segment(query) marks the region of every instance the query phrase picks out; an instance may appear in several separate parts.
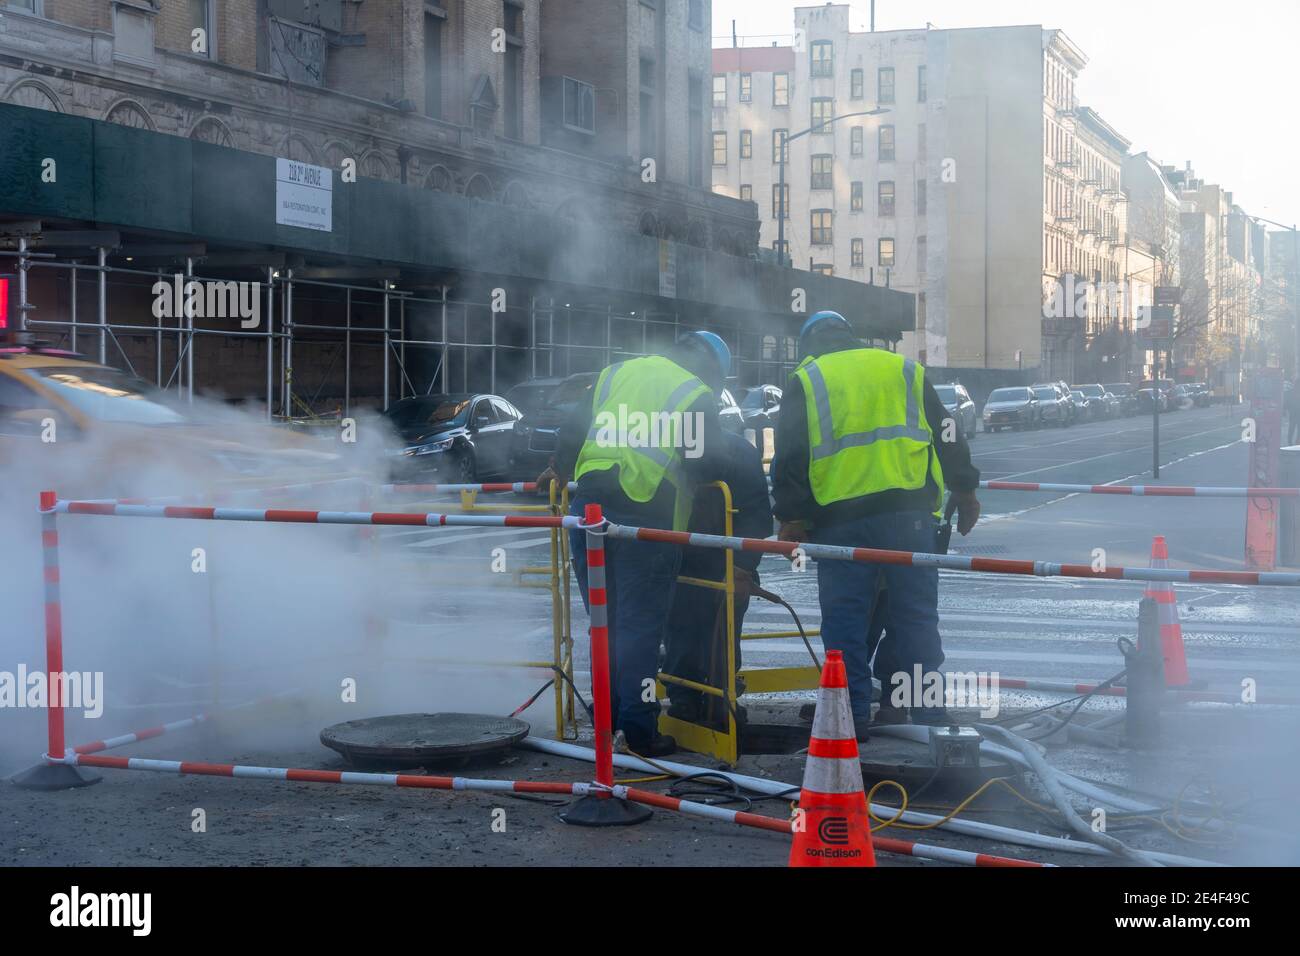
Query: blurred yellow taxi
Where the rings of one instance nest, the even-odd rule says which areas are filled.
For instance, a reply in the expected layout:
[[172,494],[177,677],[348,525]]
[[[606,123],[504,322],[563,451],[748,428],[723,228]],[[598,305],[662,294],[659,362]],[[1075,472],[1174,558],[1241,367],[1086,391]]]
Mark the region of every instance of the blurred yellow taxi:
[[121,370],[93,362],[75,353],[44,347],[12,334],[0,340],[0,466],[59,481],[61,494],[98,497],[180,494],[244,485],[276,485],[297,481],[317,481],[342,474],[340,456],[318,441],[232,412],[205,421],[195,417],[190,407],[177,402],[152,385]]

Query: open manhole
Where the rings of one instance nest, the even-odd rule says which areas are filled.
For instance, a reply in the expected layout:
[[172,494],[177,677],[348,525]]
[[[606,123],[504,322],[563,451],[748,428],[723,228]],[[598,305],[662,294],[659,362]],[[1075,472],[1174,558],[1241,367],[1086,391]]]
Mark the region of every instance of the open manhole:
[[351,764],[362,766],[416,766],[445,764],[449,761],[464,763],[470,759],[508,748],[528,735],[529,723],[513,718],[467,713],[417,713],[358,719],[333,725],[322,730],[320,738],[323,745],[338,752]]
[[[873,734],[870,741],[859,745],[862,773],[867,789],[880,780],[893,780],[908,790],[909,795],[918,793],[924,788],[927,797],[937,797],[951,801],[963,799],[994,777],[1017,778],[1020,773],[1020,768],[982,752],[979,767],[945,767],[938,773],[927,742]],[[999,805],[1003,798],[1012,799],[1004,790],[985,791],[981,799]],[[882,786],[877,799],[895,805],[898,800],[897,790]]]

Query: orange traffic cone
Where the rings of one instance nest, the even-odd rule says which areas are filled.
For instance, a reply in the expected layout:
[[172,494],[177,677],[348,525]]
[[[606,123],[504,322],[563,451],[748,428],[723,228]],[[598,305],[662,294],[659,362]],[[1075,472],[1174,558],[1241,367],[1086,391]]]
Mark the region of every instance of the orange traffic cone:
[[[1150,582],[1143,596],[1153,599],[1157,603],[1162,653],[1166,686],[1187,686],[1190,682],[1174,588],[1171,583]],[[1150,567],[1154,569],[1168,568],[1168,554],[1165,537],[1157,535],[1153,538]]]
[[840,651],[828,650],[823,669],[799,804],[801,811],[795,825],[789,867],[865,867],[876,866],[870,835],[870,823],[847,685],[846,671]]

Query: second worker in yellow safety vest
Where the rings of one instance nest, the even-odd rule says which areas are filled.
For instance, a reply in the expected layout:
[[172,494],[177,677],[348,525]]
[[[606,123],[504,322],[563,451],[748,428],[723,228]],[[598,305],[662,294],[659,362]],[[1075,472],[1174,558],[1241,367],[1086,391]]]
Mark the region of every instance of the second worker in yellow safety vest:
[[[605,518],[617,524],[684,530],[689,519],[696,485],[722,478],[717,392],[722,388],[731,365],[730,350],[716,334],[696,331],[681,337],[666,355],[632,358],[604,368],[592,390],[591,404],[583,404],[561,430],[553,467],[539,481],[571,475],[578,481],[570,512],[581,516],[587,503],[600,503]],[[682,556],[676,544],[607,538],[605,548],[611,667],[611,705],[614,727],[623,730],[630,749],[647,756],[662,756],[675,750],[673,738],[657,734],[660,705],[654,697],[660,650]],[[584,533],[572,533],[572,560],[585,604],[588,600]]]
[[[893,352],[865,347],[839,313],[821,311],[806,322],[799,338],[801,362],[785,387],[777,429],[773,476],[774,510],[781,540],[930,553],[936,549],[938,511],[947,484],[956,499],[959,533],[966,535],[979,518],[979,503],[974,493],[980,478],[959,427],[955,427],[919,364]],[[858,740],[866,740],[871,717],[872,675],[867,635],[879,574],[884,574],[890,596],[884,607],[890,637],[903,643],[902,658],[920,665],[925,672],[938,671],[944,659],[938,627],[938,577],[937,568],[825,560],[817,564],[823,645],[843,652]],[[912,720],[937,723],[947,718],[942,708],[913,707]],[[890,674],[879,674],[884,695],[891,691]]]

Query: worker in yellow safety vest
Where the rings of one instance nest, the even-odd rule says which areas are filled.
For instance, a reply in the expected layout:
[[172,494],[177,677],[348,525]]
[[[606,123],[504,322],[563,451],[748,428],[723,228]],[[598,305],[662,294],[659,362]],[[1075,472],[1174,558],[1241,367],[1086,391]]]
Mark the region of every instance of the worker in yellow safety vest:
[[[723,340],[713,332],[699,331],[682,335],[666,354],[627,359],[604,368],[592,390],[591,404],[580,403],[572,418],[561,428],[556,455],[538,485],[572,475],[578,482],[570,512],[582,516],[587,503],[599,503],[607,520],[623,525],[684,530],[690,516],[695,486],[722,477],[718,396],[731,369],[731,352]],[[672,544],[607,538],[605,552],[611,667],[611,706],[615,729],[623,730],[629,749],[647,756],[662,756],[674,751],[676,741],[656,730],[660,707],[653,692],[661,645],[681,559],[680,547]],[[588,599],[584,533],[572,532],[572,560],[585,604]]]
[[[938,532],[936,517],[947,484],[956,500],[958,531],[965,536],[978,521],[980,505],[974,493],[980,480],[961,430],[950,418],[921,365],[896,353],[863,345],[841,314],[821,311],[805,322],[799,337],[801,361],[785,388],[778,420],[773,475],[774,510],[781,540],[926,553],[935,551]],[[884,575],[889,596],[882,609],[890,638],[899,642],[893,659],[921,665],[924,674],[938,671],[944,659],[938,627],[938,573],[935,567],[824,560],[817,562],[823,645],[844,654],[857,739],[868,740],[873,694],[868,632],[879,575]],[[909,700],[912,721],[924,723],[947,722],[945,710]],[[890,694],[894,674],[880,674],[883,695]]]

